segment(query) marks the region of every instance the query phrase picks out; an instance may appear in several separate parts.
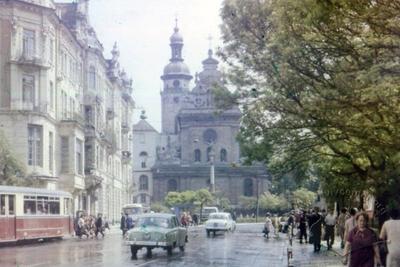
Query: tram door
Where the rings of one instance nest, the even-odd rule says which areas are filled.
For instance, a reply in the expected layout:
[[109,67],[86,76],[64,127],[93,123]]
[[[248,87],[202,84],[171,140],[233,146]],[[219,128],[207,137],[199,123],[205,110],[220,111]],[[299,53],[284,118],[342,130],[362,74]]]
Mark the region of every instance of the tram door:
[[10,241],[15,240],[16,236],[16,232],[15,225],[16,227],[15,205],[15,195],[4,194],[0,194],[0,226],[1,224],[0,231],[0,241]]

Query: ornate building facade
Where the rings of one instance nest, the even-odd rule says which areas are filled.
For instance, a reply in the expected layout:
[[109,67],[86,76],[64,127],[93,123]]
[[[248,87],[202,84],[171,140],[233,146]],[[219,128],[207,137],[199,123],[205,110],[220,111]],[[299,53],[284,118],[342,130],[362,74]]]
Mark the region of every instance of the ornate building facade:
[[[218,62],[213,56],[212,50],[208,50],[208,56],[202,63],[204,68],[200,73],[196,73],[194,79],[195,86],[191,88],[190,83],[193,78],[182,56],[183,39],[176,25],[170,40],[171,56],[170,63],[165,66],[163,74],[161,78],[164,85],[161,93],[162,113],[162,131],[157,138],[158,145],[149,147],[150,151],[145,151],[147,155],[155,158],[154,163],[151,168],[151,174],[146,174],[149,180],[148,194],[152,196],[149,200],[141,197],[142,192],[136,192],[137,201],[145,200],[148,204],[151,198],[154,201],[162,201],[169,191],[197,190],[203,188],[210,188],[211,165],[215,165],[215,190],[229,199],[233,205],[237,204],[241,195],[254,196],[267,190],[269,183],[267,172],[262,165],[250,166],[244,166],[240,164],[240,152],[239,145],[236,139],[240,125],[241,112],[237,106],[222,112],[217,112],[212,91],[212,87],[223,83],[223,75],[218,69]],[[134,183],[140,184],[139,177],[134,175]],[[134,148],[134,154],[142,153]],[[141,124],[148,123],[142,118]]]
[[119,218],[121,206],[130,200],[128,182],[132,179],[132,134],[129,127],[133,114],[132,82],[120,68],[118,61],[119,53],[115,44],[111,59],[104,58],[102,46],[89,22],[88,16],[89,0],[79,0],[72,3],[56,3],[51,0],[10,0],[0,2],[0,90],[0,130],[3,131],[19,160],[26,166],[28,178],[40,180],[44,187],[69,191],[74,195],[74,211],[85,210],[92,214],[101,213],[111,219]]

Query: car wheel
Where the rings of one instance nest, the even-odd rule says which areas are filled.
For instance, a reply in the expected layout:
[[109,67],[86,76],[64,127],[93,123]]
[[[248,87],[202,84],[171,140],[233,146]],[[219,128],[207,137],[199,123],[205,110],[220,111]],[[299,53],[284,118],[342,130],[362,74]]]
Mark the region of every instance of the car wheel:
[[131,246],[131,255],[132,253],[131,258],[133,259],[137,259],[137,254],[138,248],[136,246],[132,245]]
[[185,243],[188,243],[188,236],[186,234],[185,239]]
[[152,250],[149,246],[147,249],[147,254],[145,255],[149,258],[153,257],[152,256]]
[[185,246],[183,245],[181,246],[179,246],[180,251],[183,252],[184,252],[185,248]]
[[173,250],[172,246],[168,246],[170,247],[167,247],[167,254],[168,256],[172,256],[172,248]]

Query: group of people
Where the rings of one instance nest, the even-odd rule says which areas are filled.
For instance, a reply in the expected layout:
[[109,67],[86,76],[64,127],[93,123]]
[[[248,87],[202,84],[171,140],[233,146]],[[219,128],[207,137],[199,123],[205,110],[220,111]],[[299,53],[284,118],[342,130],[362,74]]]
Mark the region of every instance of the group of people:
[[91,238],[92,240],[95,236],[97,238],[100,233],[104,239],[105,233],[104,235],[105,228],[110,229],[107,221],[103,221],[102,214],[98,214],[97,219],[95,216],[89,215],[81,214],[75,223],[75,232],[77,237],[81,238],[85,235],[87,239]]
[[186,227],[199,224],[198,223],[198,218],[197,214],[193,214],[193,216],[189,213],[191,212],[183,212],[180,217],[180,221],[182,226]]
[[[335,233],[339,234],[341,241],[341,248],[344,249],[343,254],[343,263],[351,267],[372,267],[386,262],[386,267],[396,267],[400,266],[400,209],[393,209],[389,212],[391,219],[385,222],[382,227],[379,235],[369,227],[369,215],[365,212],[360,212],[355,208],[350,209],[349,211],[345,208],[342,209],[339,216],[335,215],[333,210],[321,211],[317,207],[310,211],[291,212],[284,226],[291,231],[296,228],[298,229],[297,236],[300,240],[300,243],[307,242],[314,245],[314,252],[319,252],[321,248],[321,240],[326,240],[328,250],[331,250],[335,240]],[[272,218],[267,213],[263,232],[265,237],[269,237],[269,233],[276,233],[276,226],[280,223],[276,216]],[[382,248],[387,254],[386,258],[381,256]]]
[[134,226],[134,222],[131,216],[130,216],[126,213],[121,213],[120,228],[122,232],[123,238],[126,235],[127,231],[133,228]]

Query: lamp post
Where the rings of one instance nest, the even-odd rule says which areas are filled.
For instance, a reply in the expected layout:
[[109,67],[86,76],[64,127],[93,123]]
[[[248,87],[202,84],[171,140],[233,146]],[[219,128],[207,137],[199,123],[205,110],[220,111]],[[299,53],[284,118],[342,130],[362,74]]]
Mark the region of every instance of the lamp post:
[[214,162],[214,158],[215,154],[213,149],[213,145],[211,142],[211,149],[209,154],[210,158],[210,181],[211,193],[215,194],[215,175]]

